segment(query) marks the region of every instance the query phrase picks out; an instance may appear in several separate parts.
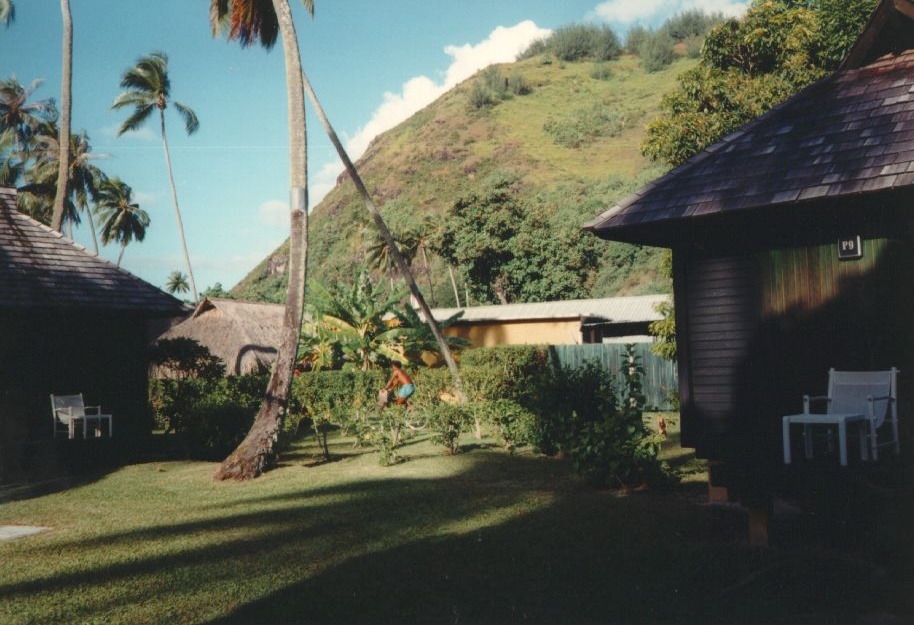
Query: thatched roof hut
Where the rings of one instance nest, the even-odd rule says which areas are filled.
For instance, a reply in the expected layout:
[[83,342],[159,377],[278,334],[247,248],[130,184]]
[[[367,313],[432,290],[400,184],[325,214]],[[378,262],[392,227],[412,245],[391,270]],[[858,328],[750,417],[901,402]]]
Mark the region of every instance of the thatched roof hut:
[[162,334],[158,339],[190,338],[207,347],[213,355],[217,356],[225,362],[227,375],[241,375],[269,370],[276,358],[284,315],[284,306],[276,304],[257,303],[215,298],[204,298],[189,318]]

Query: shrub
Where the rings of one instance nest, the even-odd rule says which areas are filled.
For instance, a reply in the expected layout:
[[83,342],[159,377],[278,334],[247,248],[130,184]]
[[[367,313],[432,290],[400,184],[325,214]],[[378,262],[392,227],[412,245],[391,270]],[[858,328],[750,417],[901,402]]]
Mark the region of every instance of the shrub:
[[622,50],[617,37],[612,29],[606,26],[586,25],[570,25],[558,28],[546,42],[546,48],[554,53],[560,60],[568,62],[586,59],[601,60],[610,60],[616,58]]
[[604,62],[599,62],[594,64],[591,70],[590,75],[592,79],[605,81],[613,78],[613,72],[610,66]]
[[528,95],[532,90],[524,75],[517,71],[515,71],[508,77],[507,86],[511,93],[518,96]]
[[651,72],[659,71],[670,65],[674,61],[676,57],[674,50],[675,41],[664,31],[658,31],[647,36],[641,44],[639,48],[639,53],[646,71]]
[[266,376],[242,376],[213,379],[190,378],[178,380],[155,380],[150,386],[150,403],[153,409],[156,422],[167,431],[173,431],[179,436],[186,454],[191,458],[209,460],[217,459],[226,455],[240,442],[249,430],[260,404],[267,381]]
[[590,143],[600,137],[610,137],[619,135],[624,129],[627,123],[626,117],[620,112],[612,109],[600,103],[596,103],[589,108],[573,111],[570,116],[562,120],[550,118],[544,123],[544,131],[551,136],[554,142],[558,145],[569,148],[577,148]]
[[433,444],[443,446],[447,454],[454,455],[459,451],[459,438],[463,430],[472,420],[467,407],[442,402],[426,408],[428,423],[433,433],[431,440]]
[[471,88],[468,97],[469,105],[472,110],[480,110],[488,108],[495,105],[496,101],[489,90],[480,82],[476,81]]
[[505,448],[513,451],[516,447],[535,443],[537,439],[537,425],[538,417],[530,410],[511,400],[501,399],[491,402],[480,404],[479,409],[483,411],[485,421],[494,425]]

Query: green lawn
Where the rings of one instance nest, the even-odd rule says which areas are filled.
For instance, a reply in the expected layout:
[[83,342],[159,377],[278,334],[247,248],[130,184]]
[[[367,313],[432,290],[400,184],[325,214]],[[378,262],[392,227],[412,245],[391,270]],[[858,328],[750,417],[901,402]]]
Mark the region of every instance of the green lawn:
[[[405,463],[381,468],[373,451],[354,449],[350,441],[334,440],[335,462],[319,464],[310,440],[295,445],[280,468],[250,483],[215,483],[213,463],[165,462],[130,466],[51,494],[0,504],[0,524],[48,525],[51,533],[0,543],[0,624],[164,624],[493,623],[587,624],[592,623],[912,623],[910,546],[898,553],[876,539],[854,540],[847,522],[824,538],[817,533],[817,517],[802,515],[776,521],[771,549],[751,548],[743,539],[743,515],[735,507],[706,505],[704,483],[693,479],[670,491],[643,491],[627,495],[593,490],[577,480],[563,461],[523,452],[510,456],[489,440],[464,439],[464,453],[448,457],[420,437],[401,448]],[[910,526],[910,517],[889,519],[887,529]],[[672,448],[666,453],[679,463],[692,461]],[[886,505],[890,513],[911,507]]]

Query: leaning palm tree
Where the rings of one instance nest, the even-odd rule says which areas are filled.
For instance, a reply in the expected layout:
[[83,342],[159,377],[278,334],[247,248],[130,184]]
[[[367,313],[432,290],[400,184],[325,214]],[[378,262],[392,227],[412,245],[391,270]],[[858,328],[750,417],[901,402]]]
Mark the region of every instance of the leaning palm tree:
[[116,263],[119,268],[126,246],[133,241],[143,241],[150,222],[148,214],[133,201],[132,189],[117,177],[112,177],[99,185],[96,209],[100,221],[102,242],[106,244],[113,243],[120,243],[121,249]]
[[168,105],[172,103],[183,119],[186,133],[191,136],[199,127],[199,121],[193,110],[179,102],[171,102],[171,87],[168,72],[168,58],[163,52],[154,52],[138,60],[135,66],[126,70],[119,85],[126,90],[117,96],[112,105],[113,110],[133,106],[133,112],[121,125],[118,131],[118,136],[138,128],[144,124],[155,110],[159,111],[160,126],[173,202],[175,209],[180,239],[192,292],[192,300],[197,303],[198,297],[185,236],[173,173],[167,137],[164,112]]
[[[382,239],[386,242],[390,254],[398,271],[405,281],[423,316],[427,325],[438,343],[439,349],[450,371],[455,385],[455,392],[460,403],[464,403],[466,400],[458,367],[445,337],[433,316],[416,282],[408,263],[400,251],[395,240],[370,195],[355,166],[345,150],[322,107],[307,76],[303,74],[304,88],[327,134],[337,151],[365,206],[372,218]],[[476,427],[476,436],[481,438],[481,430],[478,421]]]
[[187,280],[187,276],[178,270],[170,272],[165,285],[165,290],[171,294],[182,293],[186,293],[190,290],[190,286]]
[[[223,31],[229,40],[238,40],[243,47],[259,42],[262,47],[272,48],[281,32],[286,75],[290,156],[290,261],[289,282],[283,326],[277,358],[261,407],[247,436],[217,470],[216,479],[247,479],[256,477],[277,461],[276,447],[291,389],[291,385],[297,354],[304,308],[307,267],[307,171],[305,114],[301,59],[289,0],[210,0],[210,23],[214,35]],[[313,15],[314,0],[303,0],[304,7]]]
[[62,24],[62,53],[60,113],[58,139],[59,150],[57,183],[51,223],[52,229],[59,231],[62,224],[68,193],[70,151],[70,142],[72,101],[71,97],[73,28],[69,0],[60,0],[61,4]]

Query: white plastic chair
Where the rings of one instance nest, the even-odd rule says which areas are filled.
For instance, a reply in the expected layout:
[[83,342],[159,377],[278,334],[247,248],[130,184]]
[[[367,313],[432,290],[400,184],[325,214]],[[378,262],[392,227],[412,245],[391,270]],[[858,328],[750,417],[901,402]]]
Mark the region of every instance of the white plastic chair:
[[50,395],[52,411],[53,427],[53,436],[56,437],[61,428],[66,428],[70,440],[75,438],[77,425],[81,425],[83,439],[88,437],[90,423],[95,422],[100,436],[102,421],[107,421],[109,437],[113,437],[113,431],[112,414],[101,414],[101,406],[85,406],[82,394],[68,395],[55,395]]
[[[847,424],[856,424],[859,437],[861,461],[878,460],[878,448],[891,445],[896,454],[900,453],[897,416],[897,368],[884,371],[857,372],[829,370],[828,395],[816,396],[803,395],[804,409],[802,414],[784,416],[782,420],[783,454],[785,464],[791,464],[790,426],[801,423],[804,427],[804,449],[806,458],[811,459],[813,455],[812,425],[837,426],[840,464],[847,467]],[[811,404],[815,401],[826,401],[826,413],[811,413]],[[888,440],[878,441],[878,434],[884,425],[888,425]]]

